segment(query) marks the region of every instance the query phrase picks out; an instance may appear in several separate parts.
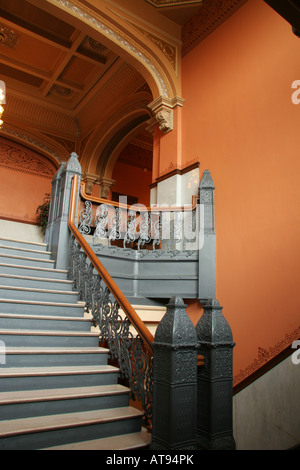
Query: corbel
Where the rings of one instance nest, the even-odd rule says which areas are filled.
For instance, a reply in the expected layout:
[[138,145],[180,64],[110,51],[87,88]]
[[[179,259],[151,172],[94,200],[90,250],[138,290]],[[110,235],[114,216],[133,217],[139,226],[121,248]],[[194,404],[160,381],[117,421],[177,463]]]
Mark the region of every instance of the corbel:
[[[159,129],[165,133],[167,133],[173,130],[173,115],[174,109],[178,106],[183,107],[184,99],[177,97],[172,98],[172,99],[160,96],[155,100],[148,105],[148,109],[149,108],[156,121],[159,125]],[[150,127],[153,127],[153,120],[149,120]]]

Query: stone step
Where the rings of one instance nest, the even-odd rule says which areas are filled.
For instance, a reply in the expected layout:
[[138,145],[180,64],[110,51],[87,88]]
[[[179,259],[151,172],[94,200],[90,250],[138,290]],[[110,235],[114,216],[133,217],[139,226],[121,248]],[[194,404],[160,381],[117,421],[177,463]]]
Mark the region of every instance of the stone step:
[[11,254],[11,255],[0,253],[0,263],[7,264],[14,264],[24,266],[34,267],[47,268],[53,269],[54,267],[55,262],[52,260],[48,259],[44,259],[36,257],[28,256],[19,256]]
[[0,237],[0,244],[6,246],[11,247],[15,247],[29,249],[43,251],[47,251],[47,244],[43,243],[28,241],[20,240],[12,238],[2,237]]
[[152,441],[151,437],[151,433],[143,430],[142,431],[135,433],[113,436],[106,438],[92,440],[74,443],[47,448],[46,450],[69,451],[90,451],[94,450],[105,451],[117,450],[121,451],[139,449],[145,449],[149,447]]
[[128,406],[130,389],[118,384],[105,385],[90,387],[77,387],[47,390],[20,391],[8,392],[0,392],[0,421],[38,416],[44,416],[54,414],[71,413],[109,408]]
[[0,341],[4,342],[6,348],[23,347],[46,347],[44,348],[53,347],[74,347],[81,348],[86,347],[90,348],[99,346],[99,337],[97,332],[68,331],[28,330],[16,330],[2,329],[0,332]]
[[74,317],[52,316],[12,314],[8,314],[0,313],[0,329],[12,329],[43,330],[86,331],[91,331],[91,320],[88,318]]
[[76,303],[78,299],[78,292],[72,291],[67,291],[46,289],[22,287],[10,286],[6,286],[0,285],[0,298],[2,299],[27,300],[31,300],[49,302],[67,302]]
[[81,302],[73,303],[47,302],[28,300],[22,300],[4,299],[0,298],[0,313],[11,313],[31,315],[35,314],[40,315],[44,315],[67,316],[82,317],[85,304]]
[[98,347],[84,347],[80,348],[62,347],[50,347],[46,348],[40,347],[16,347],[12,348],[8,346],[5,350],[5,364],[1,364],[1,368],[30,367],[40,367],[44,365],[51,366],[70,366],[76,363],[78,366],[93,365],[103,365],[107,363],[107,359],[109,352],[107,349]]
[[4,368],[0,367],[0,374],[1,392],[25,390],[49,389],[62,388],[95,386],[116,384],[119,376],[119,368],[105,364],[101,365],[88,365],[74,366],[73,364],[69,366],[60,366],[24,367]]
[[50,260],[51,256],[51,252],[50,252],[43,250],[28,248],[16,246],[8,246],[1,244],[1,239],[0,241],[0,253],[3,255],[11,256],[26,257],[36,259]]
[[67,280],[67,274],[68,274],[66,270],[62,270],[54,269],[54,266],[48,267],[43,265],[42,267],[32,266],[27,266],[23,264],[17,264],[18,259],[17,258],[8,263],[2,261],[0,256],[0,273],[6,275],[6,274],[10,275],[27,276],[38,278],[45,278],[61,280]]
[[89,439],[91,440],[108,437],[113,435],[135,433],[141,431],[141,423],[142,413],[137,409],[127,406],[128,407],[113,408],[55,415],[28,418],[2,421],[0,429],[0,450],[32,450],[79,442]]
[[0,284],[3,286],[11,286],[21,288],[47,289],[51,290],[72,291],[73,282],[69,280],[54,279],[48,278],[43,278],[39,276],[29,276],[8,274],[4,274],[0,273]]

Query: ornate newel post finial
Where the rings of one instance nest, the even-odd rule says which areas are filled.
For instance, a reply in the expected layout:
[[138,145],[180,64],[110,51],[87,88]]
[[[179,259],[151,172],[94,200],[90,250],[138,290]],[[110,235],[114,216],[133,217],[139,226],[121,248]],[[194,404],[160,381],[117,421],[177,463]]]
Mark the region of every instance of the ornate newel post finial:
[[79,175],[79,181],[77,195],[77,200],[78,202],[79,194],[80,182],[82,174],[80,165],[77,154],[74,151],[69,157],[68,161],[62,163],[52,182],[52,188],[50,204],[50,213],[48,225],[46,232],[46,237],[49,251],[51,251],[54,259],[56,268],[61,269],[67,269],[68,263],[68,254],[70,233],[68,226],[69,209],[71,196],[72,180],[75,175]]
[[167,306],[167,311],[156,331],[154,345],[153,380],[153,414],[152,449],[159,450],[163,449],[168,450],[195,449],[196,425],[196,388],[197,366],[197,352],[196,348],[197,338],[195,329],[186,312],[186,306],[181,298],[173,297]]
[[235,441],[233,435],[232,410],[233,385],[232,368],[233,359],[232,354],[234,345],[230,326],[222,313],[222,308],[216,298],[208,300],[204,307],[204,312],[196,327],[198,342],[198,354],[205,355],[205,366],[198,368],[197,379],[197,449],[202,450],[235,449]]

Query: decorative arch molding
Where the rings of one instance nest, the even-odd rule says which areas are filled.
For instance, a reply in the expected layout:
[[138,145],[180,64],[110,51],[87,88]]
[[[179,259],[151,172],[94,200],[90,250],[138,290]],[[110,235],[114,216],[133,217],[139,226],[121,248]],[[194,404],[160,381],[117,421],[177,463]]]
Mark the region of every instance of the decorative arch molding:
[[86,184],[86,192],[90,194],[95,182],[101,186],[101,197],[106,197],[105,195],[114,182],[112,179],[113,170],[117,159],[124,148],[138,133],[144,130],[149,119],[149,112],[145,109],[139,108],[134,111],[129,113],[119,121],[107,123],[106,128],[99,128],[90,136],[81,158],[85,184]]
[[34,134],[29,131],[17,128],[13,126],[5,125],[1,128],[0,137],[4,137],[17,144],[19,144],[41,155],[47,159],[53,164],[56,169],[58,169],[61,162],[67,160],[68,156],[64,151],[57,146],[53,145],[53,141],[47,137],[43,138]]
[[[161,120],[162,114],[166,115],[166,108],[169,116],[166,122],[165,118],[161,130],[168,132],[172,130],[173,121],[172,118],[173,109],[178,105],[182,106],[181,94],[180,67],[175,68],[179,70],[178,74],[170,61],[170,57],[164,52],[160,46],[156,46],[152,36],[142,31],[133,24],[133,19],[125,18],[124,12],[119,13],[115,4],[113,9],[104,2],[100,2],[94,7],[91,1],[88,7],[86,3],[80,0],[44,0],[50,8],[58,8],[68,18],[72,17],[74,21],[83,23],[89,30],[92,29],[94,34],[97,33],[101,34],[101,42],[105,43],[126,58],[141,74],[145,79],[149,85],[154,99],[154,111],[149,107],[155,119],[161,124]],[[181,60],[179,52],[177,55],[177,61]]]
[[102,155],[101,162],[101,173],[107,178],[111,178],[115,164],[121,152],[137,133],[142,129],[143,129],[148,119],[147,115],[141,115],[130,122],[122,128],[115,135],[113,139],[107,144]]
[[[145,127],[146,127],[145,123],[151,118],[151,114],[148,108],[145,93],[141,93],[132,97],[126,102],[124,102],[124,106],[120,108],[104,123],[102,122],[88,137],[80,157],[83,172],[100,176],[105,176],[105,171],[102,167],[102,160],[105,154],[107,157],[108,145],[110,149],[113,153],[113,142],[117,145],[118,139],[116,136],[122,129],[126,130],[127,129],[131,137],[132,122],[141,117]],[[139,132],[137,128],[135,132]]]
[[25,146],[3,137],[0,137],[0,167],[7,168],[12,170],[35,175],[41,177],[52,179],[57,169],[56,165],[51,161],[49,159]]

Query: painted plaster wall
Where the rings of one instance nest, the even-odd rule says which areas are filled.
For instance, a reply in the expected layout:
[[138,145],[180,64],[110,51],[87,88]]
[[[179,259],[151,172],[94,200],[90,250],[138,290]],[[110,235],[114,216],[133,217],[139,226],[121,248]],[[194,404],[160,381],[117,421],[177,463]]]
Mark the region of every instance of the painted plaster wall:
[[151,173],[149,170],[145,171],[140,168],[125,164],[126,163],[117,162],[115,166],[112,178],[117,182],[112,186],[112,191],[123,194],[127,194],[138,198],[138,202],[148,207],[150,204],[150,195]]
[[51,192],[51,182],[57,168],[51,161],[41,155],[22,145],[1,137],[0,140],[0,218],[18,222],[24,222],[28,224],[36,224],[37,217],[36,212],[37,207],[43,203],[45,195]]
[[300,165],[299,153],[300,135],[299,131],[300,107],[292,103],[292,82],[300,78],[300,39],[292,34],[290,25],[261,0],[251,0],[244,5],[226,22],[185,57],[182,64],[182,97],[186,100],[182,110],[182,163],[196,157],[200,160],[200,175],[208,167],[215,182],[217,249],[217,297],[232,328],[236,346],[234,352],[234,376],[237,383],[259,367],[267,359],[275,355],[299,334],[299,269],[300,259],[299,240],[300,230],[299,187]]

